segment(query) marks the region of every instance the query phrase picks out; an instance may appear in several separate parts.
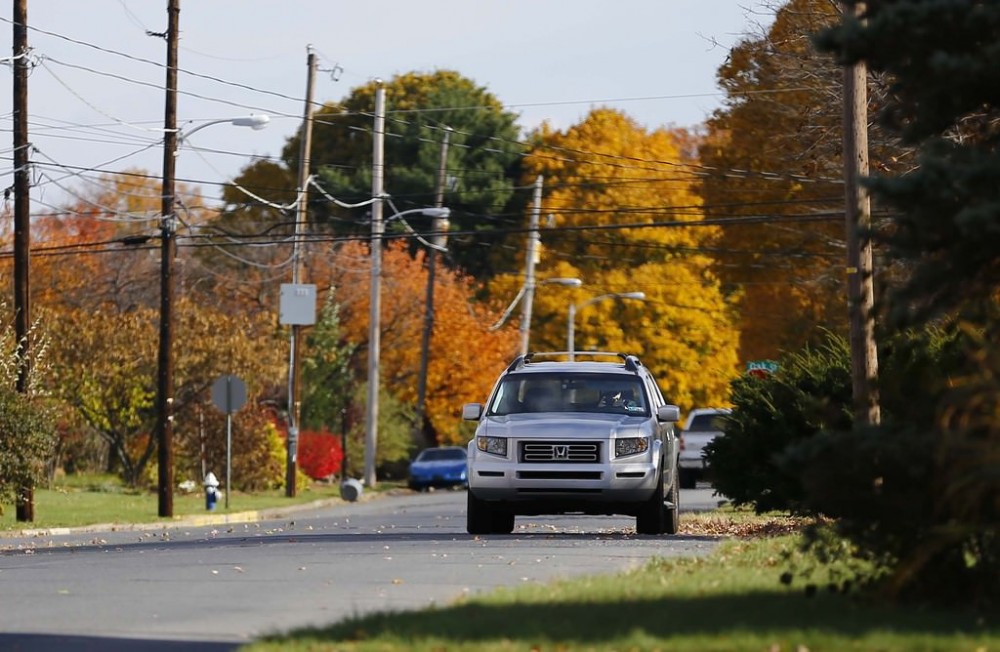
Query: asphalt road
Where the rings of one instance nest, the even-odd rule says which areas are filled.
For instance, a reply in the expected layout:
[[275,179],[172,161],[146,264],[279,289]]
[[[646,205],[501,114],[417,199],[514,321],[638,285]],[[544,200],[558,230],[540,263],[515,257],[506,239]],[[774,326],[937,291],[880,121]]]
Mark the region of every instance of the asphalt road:
[[[416,609],[505,586],[546,581],[569,576],[615,572],[634,567],[653,557],[706,554],[716,545],[714,539],[688,536],[635,536],[634,519],[611,517],[518,517],[514,535],[470,536],[465,531],[465,491],[439,491],[420,494],[406,493],[316,507],[261,522],[208,525],[180,524],[169,528],[74,532],[41,536],[0,538],[0,650],[73,652],[83,650],[114,652],[121,650],[219,652],[232,649],[263,634],[308,625],[325,625],[349,616],[378,611]],[[709,488],[682,491],[682,512],[713,508],[717,503]]]

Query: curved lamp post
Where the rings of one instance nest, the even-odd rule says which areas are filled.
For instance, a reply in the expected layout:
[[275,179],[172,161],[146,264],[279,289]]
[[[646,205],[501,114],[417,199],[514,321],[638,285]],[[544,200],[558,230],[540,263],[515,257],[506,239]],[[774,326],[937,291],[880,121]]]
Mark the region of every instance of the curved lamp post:
[[[551,285],[558,285],[575,288],[582,286],[582,279],[570,277],[557,277],[553,278],[543,279],[534,284],[534,286]],[[526,354],[529,350],[530,328],[530,322],[532,311],[530,305],[525,312],[525,318],[522,324],[522,354]],[[527,284],[523,290],[526,304],[532,303],[534,296],[534,287],[528,288]]]
[[575,318],[578,310],[603,300],[610,299],[631,299],[644,301],[646,297],[643,291],[632,292],[610,293],[597,296],[578,304],[569,304],[568,313],[567,347],[570,361],[575,361],[575,347],[574,343],[575,331]]
[[178,140],[182,142],[193,134],[200,130],[213,125],[227,123],[235,126],[248,127],[254,130],[259,130],[263,129],[269,124],[270,120],[269,116],[264,114],[249,114],[251,115],[241,117],[210,120],[202,123],[185,133],[182,129],[178,131]]
[[[376,453],[378,432],[379,374],[380,339],[381,261],[382,235],[384,222],[410,215],[419,214],[437,219],[447,219],[450,215],[450,209],[445,207],[430,207],[400,211],[389,216],[383,221],[380,217],[373,220],[371,248],[370,309],[368,351],[368,391],[364,469],[364,483],[370,488],[374,488],[376,483]],[[417,236],[426,246],[440,250],[446,249]]]
[[[157,418],[156,433],[158,441],[158,514],[162,517],[173,517],[173,412],[174,406],[173,387],[173,312],[174,294],[173,263],[176,245],[175,241],[176,219],[174,213],[175,191],[175,174],[174,163],[177,152],[177,144],[194,133],[211,125],[227,123],[237,126],[246,126],[258,130],[264,128],[270,120],[265,114],[207,121],[186,132],[167,128],[164,140],[164,172],[163,177],[161,231],[160,317],[157,382]],[[172,122],[172,114],[167,121]]]

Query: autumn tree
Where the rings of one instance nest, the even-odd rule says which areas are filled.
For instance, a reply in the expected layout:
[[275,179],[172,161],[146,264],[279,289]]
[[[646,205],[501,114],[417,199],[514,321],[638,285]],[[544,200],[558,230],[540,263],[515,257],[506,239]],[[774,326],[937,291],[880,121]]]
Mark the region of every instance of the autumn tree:
[[[204,292],[214,292],[231,310],[272,311],[278,306],[280,282],[291,282],[290,262],[294,247],[290,236],[295,230],[296,182],[296,169],[268,160],[257,160],[246,166],[238,177],[223,189],[223,208],[199,228],[186,234],[184,242],[191,246],[190,275],[197,277]],[[306,231],[315,231],[311,211]],[[309,252],[303,252],[303,259],[309,261]]]
[[[796,350],[828,331],[846,333],[848,318],[844,269],[845,243],[842,141],[842,68],[812,45],[811,36],[840,19],[840,3],[834,0],[791,0],[777,9],[774,22],[766,32],[749,36],[733,48],[718,72],[718,81],[726,96],[723,105],[707,122],[708,133],[700,149],[702,189],[706,217],[723,221],[715,269],[727,293],[741,294],[741,348],[743,360],[776,358],[781,350]],[[912,156],[882,129],[875,127],[869,132],[872,168],[899,170],[912,165]],[[884,76],[872,76],[869,91],[870,105],[875,108],[885,101],[887,89]]]
[[[48,380],[48,389],[79,415],[91,433],[107,444],[111,464],[131,484],[141,483],[155,451],[154,429],[159,309],[159,251],[145,242],[159,221],[160,193],[157,184],[137,172],[105,177],[95,191],[83,194],[63,212],[36,219],[32,277],[33,305],[52,332],[51,358],[56,371]],[[175,267],[178,272],[178,299],[174,305],[176,324],[173,356],[179,463],[183,465],[184,446],[196,422],[186,410],[210,402],[208,389],[216,377],[228,373],[241,374],[252,388],[251,401],[267,390],[283,368],[282,340],[278,340],[274,312],[232,310],[213,295],[198,295],[203,286],[190,263],[190,231],[205,219],[199,196],[182,188],[178,192],[183,238]]]
[[[55,376],[53,390],[80,413],[92,431],[106,442],[124,479],[131,485],[141,484],[155,453],[156,389],[157,312],[144,307],[120,314],[99,306],[49,313],[53,336],[52,357],[60,373]],[[226,374],[238,375],[248,383],[252,401],[282,368],[280,349],[268,343],[274,328],[268,321],[220,312],[184,297],[178,303],[177,345],[174,352],[176,417],[175,432],[180,447],[178,459],[186,449],[189,457],[198,458],[200,443],[198,411],[207,412],[211,407],[210,388],[215,379]],[[222,434],[216,429],[213,436],[217,438]],[[198,468],[189,462],[188,468]]]
[[[936,369],[939,381],[907,396],[910,401],[933,405],[934,417],[918,420],[904,414],[898,423],[887,422],[860,439],[874,459],[889,459],[895,449],[913,455],[907,467],[926,470],[895,490],[909,499],[930,482],[932,496],[905,523],[909,531],[892,530],[866,510],[845,514],[838,527],[874,557],[895,560],[887,584],[892,593],[948,600],[974,600],[993,605],[1000,596],[1000,526],[996,501],[1000,491],[1000,382],[1000,360],[995,343],[1000,339],[1000,192],[1000,54],[996,42],[1000,29],[1000,7],[996,3],[962,0],[948,2],[914,1],[848,3],[854,10],[839,24],[821,34],[817,42],[845,65],[863,60],[872,71],[890,76],[891,92],[879,113],[879,124],[917,150],[916,168],[903,175],[877,169],[867,183],[874,197],[894,208],[891,227],[875,234],[893,260],[903,262],[911,273],[890,290],[884,313],[893,325],[929,330],[941,326],[962,345],[963,359],[957,368]],[[813,456],[828,465],[830,457],[818,449]],[[925,445],[914,445],[912,435],[925,436]],[[844,448],[839,440],[826,449]]]
[[[464,443],[467,438],[462,426],[460,407],[464,402],[484,401],[498,372],[516,353],[516,331],[512,328],[490,331],[499,316],[497,308],[471,300],[477,288],[471,279],[449,270],[440,270],[436,277],[435,318],[429,357],[426,405],[426,416],[439,443]],[[382,386],[396,399],[409,406],[415,404],[425,306],[424,297],[427,276],[422,254],[411,259],[404,243],[396,243],[386,249],[383,259],[382,276],[381,356]],[[347,242],[338,251],[340,265],[333,269],[330,283],[335,289],[344,337],[364,353],[368,340],[368,313],[370,302],[370,262],[365,245]],[[414,424],[403,424],[408,442]],[[469,351],[475,351],[476,364],[468,364]]]
[[[619,111],[597,108],[580,123],[561,133],[544,126],[536,136],[538,144],[523,163],[529,179],[541,174],[546,191],[540,213],[548,217],[541,232],[542,250],[536,270],[540,283],[535,292],[531,330],[532,350],[566,350],[568,305],[577,304],[575,349],[634,352],[653,370],[669,400],[685,407],[727,404],[729,382],[736,371],[737,337],[732,304],[721,292],[719,282],[711,268],[716,227],[701,223],[701,203],[694,187],[697,172],[685,132],[662,129],[647,131]],[[523,282],[517,272],[510,271],[491,282],[490,290],[494,297],[514,297]],[[544,285],[545,278],[576,277],[584,282],[580,289]],[[589,301],[610,293],[645,292],[645,301],[608,299]]]
[[[34,487],[44,483],[46,466],[55,446],[55,412],[51,403],[44,394],[40,382],[49,369],[45,354],[47,339],[41,337],[37,325],[32,329],[33,346],[26,359],[15,335],[13,323],[13,310],[0,300],[0,514],[4,513],[2,504],[20,502],[18,492],[25,487]],[[19,389],[17,380],[26,364],[27,370],[26,383]]]
[[[522,151],[515,114],[505,110],[501,102],[487,90],[454,71],[442,70],[431,73],[407,72],[385,82],[387,102],[384,184],[399,211],[435,205],[442,140],[448,134],[445,203],[451,210],[451,230],[461,233],[451,239],[448,262],[478,277],[489,273],[489,250],[475,234],[504,227],[503,210],[513,193],[513,172]],[[347,204],[361,204],[371,198],[372,132],[376,81],[353,89],[341,102],[328,102],[315,113],[310,164],[324,192],[310,191],[308,231],[353,235],[369,234],[368,207],[348,209],[331,202],[331,197]],[[287,220],[272,208],[265,211],[245,190],[279,207],[294,199],[301,133],[287,140],[280,164],[257,161],[246,168],[224,192],[228,207],[219,224],[229,232],[236,223],[252,224],[258,233],[267,227],[260,221],[285,222],[283,229],[273,228],[269,233],[292,233]],[[428,218],[411,217],[413,228],[426,233],[432,228]]]

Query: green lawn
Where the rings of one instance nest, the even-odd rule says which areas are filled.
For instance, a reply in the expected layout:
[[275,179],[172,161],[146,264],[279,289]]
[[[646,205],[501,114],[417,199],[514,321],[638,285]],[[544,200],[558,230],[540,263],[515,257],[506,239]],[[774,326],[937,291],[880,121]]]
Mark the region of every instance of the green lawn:
[[303,630],[244,646],[244,652],[299,651],[459,652],[464,651],[640,651],[813,652],[826,650],[980,652],[1000,649],[1000,633],[996,621],[971,611],[914,606],[893,606],[820,589],[808,597],[804,586],[785,586],[778,580],[786,563],[783,555],[795,552],[794,534],[780,537],[729,541],[709,558],[658,560],[635,572],[510,589],[428,610],[354,618],[320,629]]
[[[732,539],[707,558],[656,560],[640,570],[622,575],[591,577],[545,585],[521,586],[427,610],[353,618],[322,629],[301,631],[248,645],[245,650],[425,652],[488,651],[696,651],[813,652],[828,650],[1000,652],[1000,630],[995,615],[925,606],[892,605],[826,590],[823,577],[808,592],[802,583],[786,586],[778,580],[797,554],[793,531],[799,522],[779,515],[758,516],[748,511],[722,509],[682,518],[682,534],[728,536]],[[7,506],[0,520],[0,530],[40,529],[100,524],[168,523],[171,519],[158,519],[156,493],[129,491],[111,476],[66,477],[55,488],[35,490],[35,522],[16,523],[13,506]],[[339,497],[338,484],[303,487],[295,498],[286,498],[282,491],[232,495],[228,511],[220,500],[214,513],[223,514],[288,506]],[[206,514],[203,494],[175,494],[174,518]],[[399,490],[399,484],[379,483],[378,491]]]
[[[315,484],[298,490],[293,498],[286,497],[283,490],[246,494],[239,492],[232,492],[227,510],[224,498],[220,498],[212,512],[206,510],[204,493],[200,490],[190,493],[176,492],[173,501],[174,518],[159,518],[158,513],[158,495],[153,491],[138,491],[125,488],[115,476],[66,476],[50,489],[36,489],[34,495],[34,522],[16,522],[14,505],[3,505],[0,517],[0,531],[73,527],[100,524],[168,523],[177,519],[196,515],[233,513],[283,507],[340,497],[339,484]],[[395,488],[395,484],[380,484],[379,490]]]

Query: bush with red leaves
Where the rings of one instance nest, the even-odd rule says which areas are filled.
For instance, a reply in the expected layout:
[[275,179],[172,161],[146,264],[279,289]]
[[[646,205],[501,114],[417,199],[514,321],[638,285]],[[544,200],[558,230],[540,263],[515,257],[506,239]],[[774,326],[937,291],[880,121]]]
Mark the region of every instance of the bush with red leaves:
[[300,432],[297,455],[297,462],[300,469],[311,478],[315,480],[327,478],[340,472],[343,457],[340,437],[325,430],[319,431],[309,431],[305,430]]

